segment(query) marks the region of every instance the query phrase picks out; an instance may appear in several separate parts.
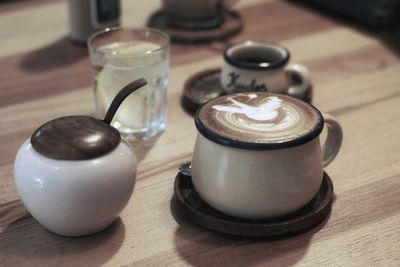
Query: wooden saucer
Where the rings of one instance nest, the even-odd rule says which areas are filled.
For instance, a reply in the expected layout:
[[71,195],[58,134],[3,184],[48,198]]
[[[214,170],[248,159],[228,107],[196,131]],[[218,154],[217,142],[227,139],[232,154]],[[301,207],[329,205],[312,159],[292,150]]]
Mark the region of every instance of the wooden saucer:
[[323,180],[319,191],[313,200],[301,209],[287,216],[268,220],[250,220],[233,217],[222,213],[214,209],[202,200],[195,190],[192,183],[191,176],[187,176],[179,172],[175,179],[174,190],[174,196],[180,212],[183,217],[199,225],[209,229],[228,234],[251,237],[265,237],[286,236],[306,231],[316,226],[324,220],[330,213],[332,207],[333,197],[333,185],[331,180],[325,172]]
[[[194,115],[197,109],[204,104],[210,100],[224,94],[224,90],[220,83],[220,78],[221,68],[211,68],[196,73],[187,79],[184,85],[183,92],[181,99],[181,104],[185,111],[192,115]],[[312,103],[312,99],[313,91],[312,86],[310,86],[306,92],[300,95],[290,95],[308,103]]]
[[193,74],[190,78],[185,81],[183,93],[181,99],[181,104],[185,110],[187,112],[193,116],[199,107],[207,102],[212,99],[224,94],[224,91],[220,83],[220,68],[212,68],[214,69],[209,69]]
[[243,26],[243,22],[240,16],[237,12],[231,11],[225,11],[223,18],[223,23],[219,27],[206,29],[196,29],[176,28],[172,27],[168,24],[168,20],[165,14],[161,10],[156,12],[152,15],[148,21],[147,25],[150,27],[157,28],[163,31],[168,34],[173,41],[184,42],[204,42],[208,41],[224,39],[240,32]]

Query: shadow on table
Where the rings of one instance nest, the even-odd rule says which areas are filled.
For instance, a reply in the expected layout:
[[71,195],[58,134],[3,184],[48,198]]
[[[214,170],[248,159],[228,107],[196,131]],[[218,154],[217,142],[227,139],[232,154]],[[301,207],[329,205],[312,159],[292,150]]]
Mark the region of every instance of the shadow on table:
[[174,238],[176,250],[183,259],[188,263],[194,266],[247,266],[261,264],[268,266],[272,265],[292,266],[301,260],[306,253],[313,235],[319,231],[329,220],[330,214],[318,225],[313,229],[294,235],[279,237],[268,238],[262,237],[258,238],[250,237],[241,237],[224,234],[203,228],[190,222],[183,218],[177,205],[176,201],[173,197],[170,204],[172,215],[179,225]]
[[14,262],[13,266],[28,265],[32,266],[57,265],[61,265],[62,261],[70,266],[76,266],[87,265],[100,266],[109,260],[119,249],[125,237],[125,230],[124,225],[121,219],[117,219],[110,227],[99,233],[83,237],[66,237],[57,235],[50,232],[44,228],[31,217],[28,217],[11,224],[0,233],[0,259],[8,259],[9,263]]
[[43,47],[33,51],[27,54],[22,60],[21,67],[25,70],[33,72],[39,72],[48,71],[53,69],[65,67],[73,64],[79,61],[88,56],[88,50],[86,46],[81,45],[71,42],[67,37],[63,37]]
[[153,148],[159,138],[162,134],[162,133],[159,134],[147,140],[130,140],[129,142],[132,146],[135,152],[137,161],[138,163],[144,160],[149,151]]
[[[318,5],[313,5],[300,2],[297,0],[285,0],[288,2],[299,7],[312,12],[316,12],[324,16],[328,19],[335,22],[345,25],[354,29],[365,35],[368,35],[379,40],[399,58],[400,58],[400,26],[396,29],[393,25],[390,27],[382,28],[374,27],[370,25],[360,23],[359,21],[350,18],[336,11],[331,10],[325,7]],[[343,40],[344,43],[347,40]]]

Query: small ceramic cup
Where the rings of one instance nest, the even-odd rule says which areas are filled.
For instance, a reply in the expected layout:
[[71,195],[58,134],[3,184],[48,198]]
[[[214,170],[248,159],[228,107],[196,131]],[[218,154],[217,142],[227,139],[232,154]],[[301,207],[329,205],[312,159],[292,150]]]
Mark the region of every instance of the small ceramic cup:
[[163,0],[162,7],[163,12],[166,16],[168,25],[172,27],[188,29],[201,29],[214,28],[220,26],[223,22],[223,14],[225,9],[227,9],[237,1],[230,0]]
[[200,0],[202,1],[194,0],[163,0],[163,9],[164,13],[170,16],[178,19],[195,21],[208,20],[213,18],[219,15],[219,11],[218,7],[223,0]]
[[[282,216],[300,209],[313,199],[322,184],[324,168],[334,159],[340,148],[342,140],[342,132],[340,124],[332,117],[319,111],[313,106],[289,96],[257,92],[227,95],[211,100],[199,109],[195,116],[195,122],[198,132],[192,159],[192,178],[195,189],[209,205],[226,214],[242,218],[255,219],[262,219]],[[319,136],[326,124],[327,137],[321,149]]]
[[288,64],[290,57],[290,52],[282,46],[273,43],[258,41],[247,41],[229,46],[224,51],[224,62],[220,79],[223,89],[228,93],[255,91],[260,91],[274,93],[288,94],[293,96],[300,95],[309,90],[311,84],[309,72],[305,66],[298,64]]

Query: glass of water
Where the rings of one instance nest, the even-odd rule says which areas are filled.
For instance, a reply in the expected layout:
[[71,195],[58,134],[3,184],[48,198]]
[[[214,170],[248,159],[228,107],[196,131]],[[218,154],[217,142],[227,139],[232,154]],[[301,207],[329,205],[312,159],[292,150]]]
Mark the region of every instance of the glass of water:
[[167,116],[167,93],[169,66],[169,37],[162,32],[154,29],[146,28],[133,29],[129,28],[109,28],[92,35],[88,40],[88,44],[92,67],[93,85],[96,102],[97,117],[103,118],[115,95],[127,84],[139,78],[145,78],[148,84],[130,95],[119,108],[112,122],[113,126],[118,129],[125,138],[132,139],[148,139],[160,133],[166,128]]

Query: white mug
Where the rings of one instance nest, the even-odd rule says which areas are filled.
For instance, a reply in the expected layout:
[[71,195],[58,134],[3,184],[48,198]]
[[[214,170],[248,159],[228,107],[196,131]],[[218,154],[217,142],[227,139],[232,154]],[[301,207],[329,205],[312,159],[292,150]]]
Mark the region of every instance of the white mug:
[[195,21],[199,21],[212,19],[220,15],[220,4],[224,1],[222,0],[163,0],[163,11],[166,15],[177,19]]
[[256,41],[246,41],[226,47],[224,53],[224,62],[220,78],[221,85],[227,93],[258,91],[273,93],[289,94],[293,96],[302,94],[310,88],[311,82],[309,71],[304,65],[298,64],[288,64],[290,57],[290,52],[282,46],[268,42]]
[[[340,148],[342,140],[342,131],[340,125],[335,119],[328,115],[320,113],[315,107],[289,96],[257,92],[227,95],[211,100],[199,109],[195,117],[195,122],[198,132],[192,160],[192,179],[195,188],[203,200],[216,209],[226,214],[242,218],[255,219],[262,219],[282,216],[300,209],[313,199],[320,187],[323,177],[324,168],[334,159]],[[325,124],[328,135],[321,150],[319,136]]]
[[224,21],[224,13],[234,4],[239,0],[163,0],[162,5],[162,11],[166,16],[167,24],[172,27],[190,30],[201,30],[219,27]]

